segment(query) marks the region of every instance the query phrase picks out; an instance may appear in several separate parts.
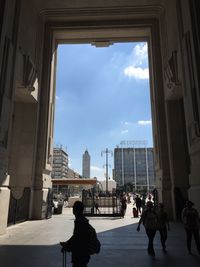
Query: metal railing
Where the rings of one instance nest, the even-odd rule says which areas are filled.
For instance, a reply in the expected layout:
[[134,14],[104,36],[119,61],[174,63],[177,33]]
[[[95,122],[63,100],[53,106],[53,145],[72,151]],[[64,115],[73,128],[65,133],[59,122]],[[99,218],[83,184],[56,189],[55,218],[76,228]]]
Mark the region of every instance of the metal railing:
[[103,194],[100,196],[95,195],[90,192],[88,194],[84,191],[82,195],[82,201],[84,205],[84,215],[87,216],[108,216],[115,217],[120,216],[121,218],[121,204],[120,197],[110,194],[109,195]]

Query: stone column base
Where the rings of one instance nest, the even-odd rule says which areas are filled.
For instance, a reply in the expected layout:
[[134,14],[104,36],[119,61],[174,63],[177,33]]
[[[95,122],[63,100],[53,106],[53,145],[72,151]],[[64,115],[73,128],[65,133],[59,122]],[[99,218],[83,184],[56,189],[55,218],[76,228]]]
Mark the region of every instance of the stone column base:
[[5,234],[7,229],[8,212],[9,210],[10,192],[10,189],[7,187],[0,187],[0,235]]
[[47,213],[47,202],[48,190],[47,188],[43,188],[43,189],[34,190],[33,193],[33,198],[31,215],[31,219],[39,220],[42,219],[46,219]]
[[158,196],[158,201],[159,203],[163,203],[165,205],[165,209],[168,215],[170,220],[176,220],[175,207],[175,205],[172,192],[171,189],[164,189],[164,190],[161,188],[157,188]]

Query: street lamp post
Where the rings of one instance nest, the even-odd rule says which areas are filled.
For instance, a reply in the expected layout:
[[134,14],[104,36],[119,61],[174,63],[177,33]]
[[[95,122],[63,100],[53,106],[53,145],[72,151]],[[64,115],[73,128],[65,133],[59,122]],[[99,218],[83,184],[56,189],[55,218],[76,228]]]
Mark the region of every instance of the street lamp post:
[[108,165],[109,167],[108,160],[108,154],[110,153],[112,157],[112,153],[113,154],[111,150],[107,150],[109,149],[107,147],[105,151],[104,149],[101,153],[102,156],[105,152],[106,156],[106,164],[104,165],[106,168],[106,193],[108,193]]

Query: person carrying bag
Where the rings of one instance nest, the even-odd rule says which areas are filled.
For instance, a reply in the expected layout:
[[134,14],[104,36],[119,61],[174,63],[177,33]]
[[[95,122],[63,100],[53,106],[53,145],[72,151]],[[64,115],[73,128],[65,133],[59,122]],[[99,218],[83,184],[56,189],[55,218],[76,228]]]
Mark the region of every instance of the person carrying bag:
[[73,209],[73,213],[75,216],[74,227],[74,231],[72,236],[68,241],[64,242],[60,242],[62,249],[61,251],[65,251],[72,252],[72,261],[73,267],[86,267],[90,259],[90,255],[101,252],[100,251],[101,245],[97,237],[96,231],[95,230],[89,223],[88,219],[85,218],[83,214],[84,206],[82,202],[77,200],[74,204]]

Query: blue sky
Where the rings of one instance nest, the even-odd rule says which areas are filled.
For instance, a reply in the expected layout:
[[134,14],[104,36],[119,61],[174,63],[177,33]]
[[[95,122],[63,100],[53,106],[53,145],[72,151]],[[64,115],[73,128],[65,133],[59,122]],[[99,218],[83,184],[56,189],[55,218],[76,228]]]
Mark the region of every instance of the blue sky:
[[[147,43],[118,43],[105,48],[97,48],[88,44],[82,45],[59,45],[58,50],[57,70],[56,83],[56,103],[54,131],[54,144],[63,146],[67,151],[70,161],[70,167],[74,170],[82,174],[82,156],[86,147],[91,157],[91,177],[97,177],[102,180],[105,175],[105,170],[103,166],[105,163],[105,155],[101,157],[101,151],[106,149],[113,150],[123,140],[147,140],[147,146],[152,146],[152,132],[150,98]],[[113,157],[109,156],[109,163],[111,167],[108,174],[112,177]]]

